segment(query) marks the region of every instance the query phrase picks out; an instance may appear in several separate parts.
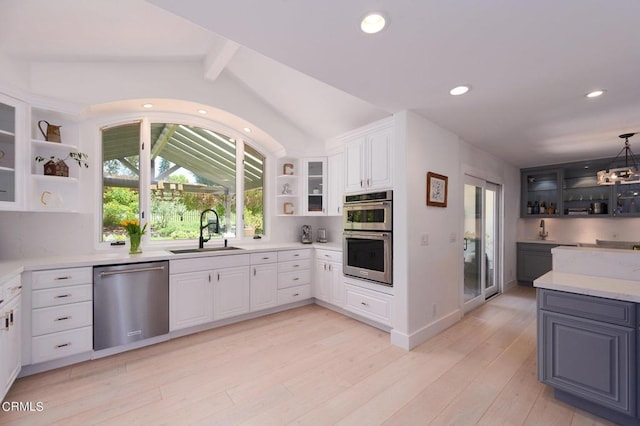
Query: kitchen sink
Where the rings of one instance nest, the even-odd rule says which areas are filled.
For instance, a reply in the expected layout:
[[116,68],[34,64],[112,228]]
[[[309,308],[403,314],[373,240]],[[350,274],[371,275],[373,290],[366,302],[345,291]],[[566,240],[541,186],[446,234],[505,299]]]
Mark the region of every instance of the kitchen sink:
[[230,246],[225,247],[220,247],[200,248],[186,249],[170,250],[171,253],[176,254],[194,253],[205,252],[231,251],[236,250],[243,250],[242,248]]

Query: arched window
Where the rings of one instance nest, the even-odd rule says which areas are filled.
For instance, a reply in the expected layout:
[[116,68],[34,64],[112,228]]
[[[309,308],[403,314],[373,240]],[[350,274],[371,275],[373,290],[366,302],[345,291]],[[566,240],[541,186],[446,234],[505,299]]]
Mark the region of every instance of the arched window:
[[[148,225],[148,237],[151,241],[172,240],[193,240],[199,238],[201,224],[210,224],[203,230],[206,237],[216,239],[264,233],[263,187],[265,157],[259,151],[242,140],[237,140],[218,131],[186,124],[149,122],[145,119],[140,122],[128,123],[102,129],[103,179],[102,241],[125,240],[124,230],[120,225],[121,220],[137,218]],[[149,134],[149,147],[144,146],[145,135]],[[244,224],[243,229],[237,230],[237,224]]]

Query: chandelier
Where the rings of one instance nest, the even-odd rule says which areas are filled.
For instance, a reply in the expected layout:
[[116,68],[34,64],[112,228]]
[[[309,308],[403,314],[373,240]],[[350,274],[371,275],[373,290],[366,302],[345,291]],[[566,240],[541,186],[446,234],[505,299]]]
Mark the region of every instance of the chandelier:
[[617,161],[619,160],[624,152],[624,167],[617,167],[599,171],[597,173],[597,185],[613,185],[617,182],[623,184],[640,183],[640,169],[633,153],[630,147],[629,138],[637,133],[628,133],[619,135],[619,138],[625,139],[624,146],[610,165],[617,165],[622,163]]
[[169,183],[168,188],[167,188],[162,180],[158,180],[157,184],[151,184],[151,192],[158,200],[171,201],[181,198],[183,194],[184,188],[182,183]]

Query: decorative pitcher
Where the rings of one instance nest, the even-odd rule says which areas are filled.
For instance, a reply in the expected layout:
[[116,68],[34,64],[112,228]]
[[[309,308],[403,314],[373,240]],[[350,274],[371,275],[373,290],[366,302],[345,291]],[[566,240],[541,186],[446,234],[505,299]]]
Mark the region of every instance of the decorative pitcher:
[[[43,119],[38,122],[38,126],[46,141],[55,142],[61,142],[60,128],[63,126],[53,125]],[[46,123],[46,133],[42,127],[42,123]]]

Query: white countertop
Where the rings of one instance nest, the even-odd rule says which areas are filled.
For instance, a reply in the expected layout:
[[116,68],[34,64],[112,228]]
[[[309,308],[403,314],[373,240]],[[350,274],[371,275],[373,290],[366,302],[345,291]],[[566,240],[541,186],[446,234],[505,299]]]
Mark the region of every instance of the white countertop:
[[516,242],[521,243],[546,244],[558,245],[577,246],[582,243],[574,242],[576,241],[556,240],[550,240],[544,239],[546,240],[538,239],[526,239],[524,240],[519,240]]
[[627,301],[640,303],[640,281],[626,280],[619,279],[551,271],[540,277],[534,281],[534,287],[561,291]]
[[139,254],[129,255],[127,247],[120,247],[108,252],[96,252],[88,254],[59,256],[49,256],[37,258],[29,258],[0,262],[0,283],[24,271],[103,265],[130,263],[137,263],[151,261],[184,259],[198,257],[209,257],[247,254],[259,252],[297,249],[314,248],[338,251],[342,251],[342,244],[337,242],[327,243],[316,243],[310,244],[292,243],[249,242],[230,245],[241,248],[244,250],[203,252],[175,254],[169,251],[176,248],[168,249],[144,250]]

